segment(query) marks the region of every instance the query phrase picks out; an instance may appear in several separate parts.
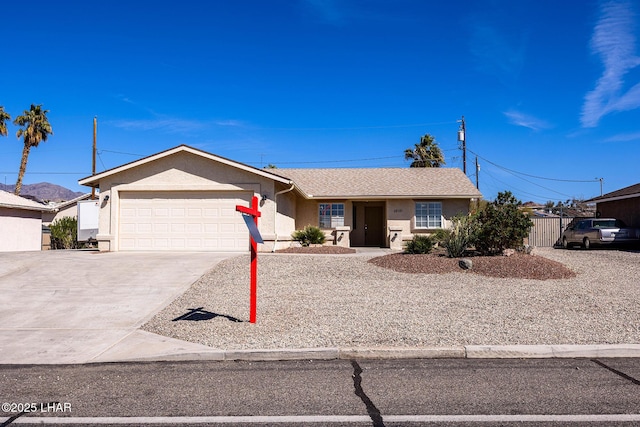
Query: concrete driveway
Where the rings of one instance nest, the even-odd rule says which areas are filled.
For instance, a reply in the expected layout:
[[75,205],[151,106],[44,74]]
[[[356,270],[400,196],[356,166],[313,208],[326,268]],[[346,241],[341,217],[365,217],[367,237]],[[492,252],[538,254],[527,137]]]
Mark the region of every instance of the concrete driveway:
[[0,253],[0,364],[82,363],[131,359],[162,353],[209,352],[211,348],[181,341],[138,330],[141,325],[181,294],[196,280],[222,260],[239,254],[223,253],[133,253],[129,252],[101,253],[94,251],[42,251],[42,252]]

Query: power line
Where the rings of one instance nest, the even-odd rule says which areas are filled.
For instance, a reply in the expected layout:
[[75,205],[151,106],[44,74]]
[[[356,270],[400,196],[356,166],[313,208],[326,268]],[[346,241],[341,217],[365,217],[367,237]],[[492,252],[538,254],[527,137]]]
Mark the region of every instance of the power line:
[[394,156],[390,156],[370,158],[353,159],[345,160],[334,160],[312,161],[301,161],[279,162],[272,162],[277,165],[282,164],[309,164],[332,163],[344,163],[348,162],[369,161],[388,159],[395,158],[400,158],[401,156],[396,155]]
[[[25,172],[25,175],[89,175],[92,173],[88,172]],[[5,171],[0,171],[0,174],[17,175],[18,173],[14,171],[7,172]]]
[[302,128],[273,127],[262,127],[258,126],[257,129],[270,130],[280,130],[303,131],[335,130],[356,130],[379,129],[407,128],[412,127],[432,126],[451,124],[456,122],[448,121],[445,122],[422,123],[416,124],[388,125],[372,126],[350,127],[324,127]]
[[483,160],[499,168],[511,173],[530,177],[539,179],[562,182],[573,182],[588,183],[597,182],[599,179],[585,180],[579,180],[565,179],[551,178],[538,176],[516,171],[497,164],[483,157],[478,154],[467,148],[467,150]]
[[[511,188],[519,193],[524,194],[538,198],[543,199],[548,199],[546,200],[552,199],[551,197],[538,195],[536,194],[530,193],[513,186],[513,185],[500,180],[485,170],[486,171],[482,171],[482,172],[490,177],[494,182],[496,181],[501,183]],[[572,197],[561,193],[557,193],[568,197]]]

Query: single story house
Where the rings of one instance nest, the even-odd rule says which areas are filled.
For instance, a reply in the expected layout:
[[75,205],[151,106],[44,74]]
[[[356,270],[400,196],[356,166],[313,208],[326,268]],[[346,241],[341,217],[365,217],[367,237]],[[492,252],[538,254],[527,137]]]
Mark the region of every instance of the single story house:
[[248,206],[253,195],[258,197],[261,215],[258,227],[265,242],[258,250],[269,251],[290,246],[292,232],[310,225],[320,226],[329,238],[327,243],[344,246],[372,246],[401,248],[403,241],[410,240],[414,234],[427,234],[448,226],[451,218],[460,213],[467,213],[472,200],[480,198],[481,194],[461,170],[449,168],[293,169],[260,169],[184,145],[78,180],[81,185],[99,188],[100,204],[98,243],[100,251],[143,250],[229,251],[248,251],[249,233],[240,213],[236,211],[236,205]]
[[44,213],[51,212],[53,209],[42,204],[24,198],[5,191],[0,190],[0,252],[19,251],[39,251],[42,247],[42,217]]
[[604,218],[615,218],[624,221],[627,226],[632,227],[640,228],[640,183],[638,183],[591,199],[586,201],[588,203],[596,203],[596,216]]

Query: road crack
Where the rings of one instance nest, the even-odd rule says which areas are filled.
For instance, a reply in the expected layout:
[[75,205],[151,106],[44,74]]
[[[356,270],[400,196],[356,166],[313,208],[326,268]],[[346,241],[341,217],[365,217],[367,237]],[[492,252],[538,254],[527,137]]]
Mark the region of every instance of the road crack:
[[596,359],[591,359],[591,361],[600,366],[621,377],[631,382],[636,385],[640,385],[640,380],[639,380],[620,371],[614,368],[609,366],[602,362]]
[[355,360],[351,360],[351,364],[354,370],[352,376],[354,384],[355,393],[362,401],[365,404],[367,412],[371,419],[374,427],[385,427],[381,413],[364,391],[362,387],[362,379],[361,375],[363,371],[359,365]]

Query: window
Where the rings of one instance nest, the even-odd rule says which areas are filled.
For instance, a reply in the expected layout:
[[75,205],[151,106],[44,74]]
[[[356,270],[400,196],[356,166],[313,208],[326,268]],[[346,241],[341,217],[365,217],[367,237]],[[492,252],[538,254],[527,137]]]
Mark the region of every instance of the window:
[[344,203],[321,203],[319,206],[319,224],[320,228],[334,228],[340,226],[344,226]]
[[416,228],[442,228],[442,202],[416,202],[415,225]]

